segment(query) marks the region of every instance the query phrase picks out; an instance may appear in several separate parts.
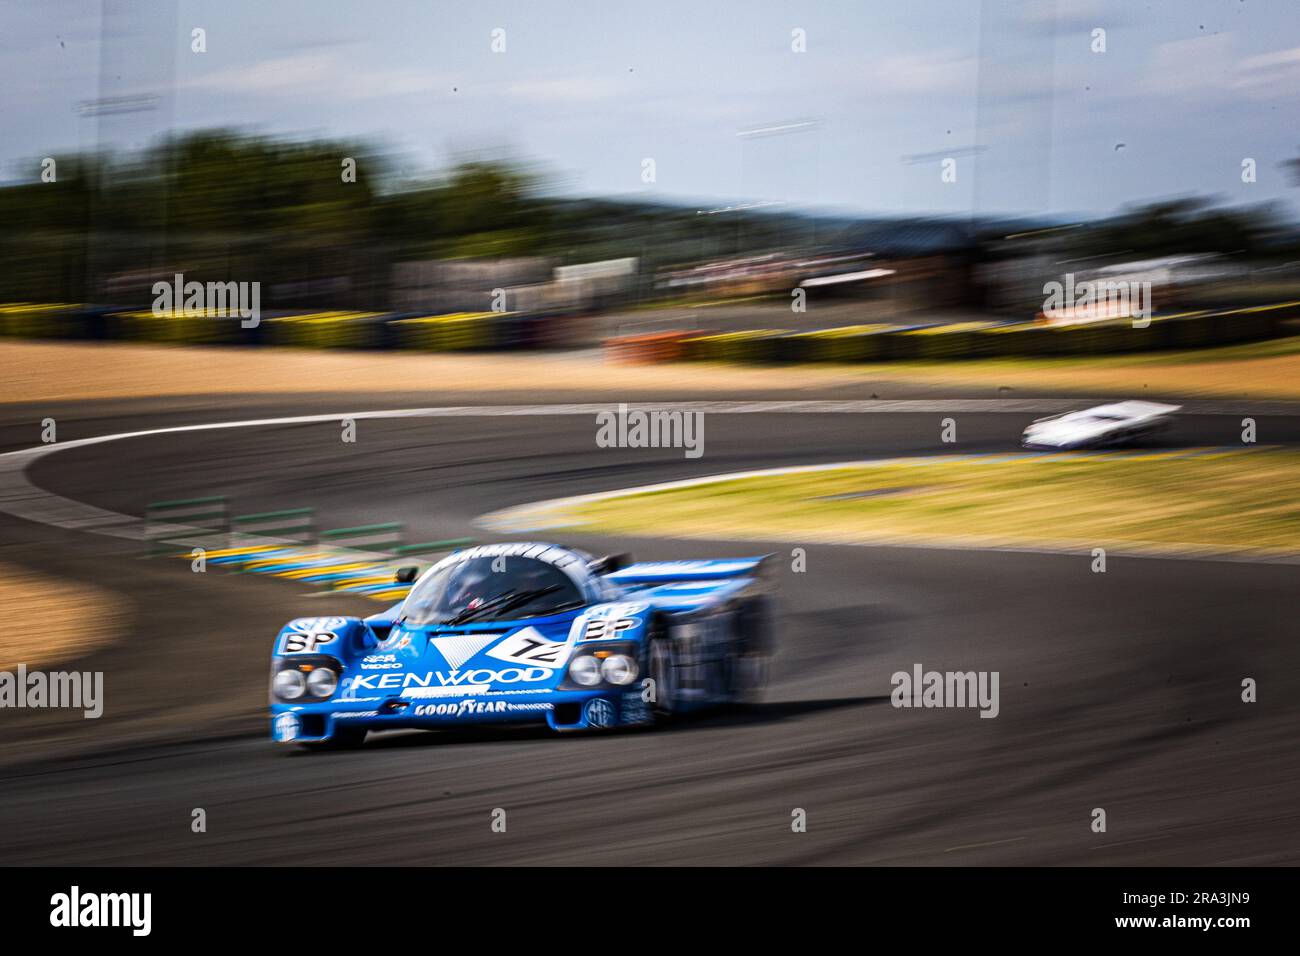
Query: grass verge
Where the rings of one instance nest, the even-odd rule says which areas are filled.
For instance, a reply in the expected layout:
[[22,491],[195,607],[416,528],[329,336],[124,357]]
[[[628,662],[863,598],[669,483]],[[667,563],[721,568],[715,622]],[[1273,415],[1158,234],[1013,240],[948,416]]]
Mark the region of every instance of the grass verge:
[[111,343],[0,341],[0,403],[214,394],[359,392],[436,390],[490,393],[529,390],[542,394],[576,387],[622,395],[637,389],[697,394],[745,390],[864,389],[892,382],[942,388],[1026,389],[1060,395],[1096,394],[1300,400],[1300,335],[1288,338],[1217,349],[1101,357],[973,360],[919,363],[888,362],[860,365],[754,366],[671,363],[642,366],[617,365],[589,353],[528,353],[472,354],[247,348]]
[[836,469],[744,478],[598,500],[564,509],[576,526],[588,530],[634,535],[859,543],[883,542],[1012,547],[1093,548],[1217,553],[1243,551],[1278,554],[1300,553],[1300,452],[1278,449],[1251,449],[1181,458],[1167,452],[1134,455],[1002,456],[963,460],[931,457]]

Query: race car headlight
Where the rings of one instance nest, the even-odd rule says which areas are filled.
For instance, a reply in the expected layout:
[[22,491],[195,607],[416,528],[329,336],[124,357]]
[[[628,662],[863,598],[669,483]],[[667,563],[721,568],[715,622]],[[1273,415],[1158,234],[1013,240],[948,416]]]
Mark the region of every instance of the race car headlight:
[[636,679],[638,671],[637,663],[632,657],[622,654],[614,654],[605,658],[600,665],[600,674],[608,683],[621,686],[630,684]]
[[589,655],[581,655],[574,658],[569,667],[569,677],[577,684],[581,686],[593,686],[600,683],[602,679],[602,664],[596,657]]
[[313,696],[324,698],[331,696],[337,688],[338,682],[337,674],[328,667],[315,667],[306,678],[306,686]]
[[273,690],[276,696],[288,700],[293,700],[302,696],[307,688],[307,679],[301,672],[295,669],[286,669],[278,672],[273,679]]

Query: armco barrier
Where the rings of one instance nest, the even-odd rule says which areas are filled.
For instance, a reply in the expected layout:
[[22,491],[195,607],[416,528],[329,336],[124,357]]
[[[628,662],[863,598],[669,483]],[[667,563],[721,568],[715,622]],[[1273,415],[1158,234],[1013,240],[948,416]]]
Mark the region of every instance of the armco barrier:
[[983,341],[984,351],[988,354],[998,356],[1027,357],[1049,354],[1052,330],[1046,327],[1032,324],[1016,324],[982,330],[977,333]]
[[705,361],[708,348],[709,334],[704,332],[698,332],[694,334],[688,334],[681,339],[679,357],[685,361]]
[[55,339],[88,337],[90,317],[84,306],[59,303],[11,303],[0,306],[0,336],[22,338]]
[[672,351],[658,353],[647,345],[648,335],[609,340],[606,348],[612,355],[636,354],[643,360],[671,360],[672,356],[691,361],[762,363],[828,362],[845,364],[890,360],[944,360],[982,357],[1083,356],[1220,345],[1259,340],[1283,333],[1283,321],[1300,318],[1300,301],[1232,310],[1194,311],[1153,317],[1148,326],[1134,326],[1131,319],[1056,326],[1033,322],[998,324],[982,321],[904,328],[881,325],[864,325],[800,332],[749,330],[724,333],[681,333]]
[[1215,343],[1218,328],[1214,315],[1206,312],[1193,312],[1173,316],[1167,319],[1171,344],[1173,348],[1195,348],[1208,346]]
[[496,326],[501,318],[509,313],[461,313],[405,318],[392,321],[395,345],[400,348],[430,351],[458,351],[492,349],[501,339]]
[[979,335],[980,331],[995,327],[995,322],[967,322],[943,326],[914,328],[891,333],[888,337],[892,355],[899,358],[926,360],[963,358],[981,355],[988,339]]
[[1105,323],[1087,323],[1064,326],[1052,330],[1050,340],[1053,346],[1053,354],[1068,355],[1088,355],[1107,354],[1124,351],[1124,336],[1132,330],[1128,323],[1103,322]]
[[728,333],[723,342],[724,353],[731,357],[727,361],[734,361],[754,363],[772,362],[774,339],[790,334],[788,330],[774,330],[768,329],[751,332],[742,332]]
[[150,311],[114,313],[110,316],[116,327],[116,336],[127,340],[169,344],[238,344],[247,338],[239,317],[191,315],[183,313],[165,313],[157,315]]
[[879,334],[879,340],[883,348],[882,358],[890,360],[914,360],[920,358],[922,342],[910,333],[923,331],[927,332],[933,327],[917,325],[890,329]]
[[149,556],[177,552],[196,547],[211,549],[222,546],[231,528],[227,498],[222,495],[196,498],[149,502],[145,507],[144,535]]
[[348,549],[397,553],[402,546],[404,535],[404,526],[398,522],[390,522],[346,528],[327,530],[320,532],[321,543]]
[[[410,583],[396,581],[395,574],[400,567],[413,566],[418,576],[430,567],[433,559],[425,556],[476,543],[471,539],[455,539],[395,547],[388,555],[374,550],[375,541],[362,542],[358,533],[367,532],[374,528],[385,529],[392,525],[381,525],[324,532],[320,544],[298,544],[260,539],[235,547],[212,548],[207,555],[208,564],[236,573],[264,574],[295,581],[313,588],[358,595],[390,603],[404,598],[411,589]],[[342,543],[347,534],[358,535]]]
[[788,331],[776,331],[768,335],[752,338],[738,343],[746,362],[766,364],[789,363],[789,339],[792,333]]
[[886,324],[876,323],[823,330],[808,334],[818,340],[816,352],[820,357],[818,361],[835,362],[862,362],[879,360],[885,356],[885,335],[891,327]]
[[468,538],[458,538],[437,541],[403,545],[393,549],[392,554],[400,556],[416,556],[435,553],[450,552],[477,544],[476,539]]
[[266,320],[264,338],[269,344],[303,348],[324,348],[367,349],[384,348],[390,344],[387,326],[389,316],[385,313],[347,312],[327,312],[293,316],[283,316]]
[[691,336],[682,340],[685,357],[694,360],[712,362],[747,362],[758,361],[768,354],[765,340],[773,336],[785,334],[784,330],[748,330],[742,331]]
[[1278,334],[1280,323],[1285,320],[1300,317],[1300,301],[1230,310],[1220,313],[1229,318],[1238,333],[1238,341],[1258,340]]
[[[679,360],[756,363],[852,363],[891,360],[942,360],[988,356],[1101,355],[1171,348],[1192,348],[1248,342],[1280,334],[1282,322],[1300,318],[1300,300],[1262,306],[1156,315],[1148,327],[1135,327],[1129,319],[1070,325],[1049,325],[1029,322],[997,325],[982,321],[904,328],[875,324],[800,332],[766,329],[727,332],[677,331],[610,339],[605,343],[606,353],[619,362],[655,362]],[[303,348],[398,349],[457,351],[547,347],[572,336],[577,320],[564,324],[565,317],[530,313],[462,313],[430,315],[359,312],[326,312],[297,315],[263,314],[258,325],[245,328],[238,316],[222,317],[120,310],[61,303],[0,303],[0,337],[120,339],[168,344],[271,344]]]
[[508,350],[529,350],[541,347],[545,339],[539,317],[530,314],[518,313],[500,313],[485,321],[493,347]]
[[771,351],[763,359],[768,362],[779,364],[803,364],[816,361],[817,341],[804,332],[790,332],[774,337],[771,342]]
[[562,312],[553,313],[541,313],[531,316],[536,333],[531,343],[536,347],[550,349],[567,349],[591,347],[601,344],[597,331],[599,323],[591,315]]
[[315,517],[313,508],[298,508],[236,516],[230,520],[232,547],[238,547],[240,537],[274,538],[303,543],[315,543]]

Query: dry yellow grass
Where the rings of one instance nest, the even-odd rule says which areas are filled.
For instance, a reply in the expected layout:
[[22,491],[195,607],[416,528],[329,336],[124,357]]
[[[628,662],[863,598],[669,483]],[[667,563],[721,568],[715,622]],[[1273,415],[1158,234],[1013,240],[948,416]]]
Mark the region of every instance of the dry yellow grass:
[[583,530],[674,537],[740,538],[858,543],[882,542],[1077,549],[1100,547],[1151,551],[1300,553],[1300,454],[1290,450],[1254,449],[1199,457],[1169,457],[1169,453],[1154,453],[1137,458],[1083,455],[1067,460],[1008,458],[983,461],[929,459],[829,470],[744,478],[594,501],[565,510]]
[[957,386],[990,385],[1025,389],[1058,390],[1064,394],[1081,392],[1172,395],[1256,399],[1300,399],[1300,354],[1234,359],[1189,359],[1176,364],[1153,361],[1147,364],[1131,361],[1121,363],[1104,360],[1053,360],[1039,364],[1003,365],[998,363],[964,362],[891,369],[888,365],[875,366],[881,379],[899,381],[940,381]]
[[548,355],[521,353],[497,355],[339,352],[268,348],[175,347],[126,343],[68,343],[8,341],[0,343],[0,402],[19,402],[213,394],[363,392],[436,390],[484,393],[530,391],[541,394],[578,387],[596,392],[683,391],[694,393],[833,388],[871,381],[892,381],[936,385],[1032,388],[1071,394],[1086,392],[1252,398],[1300,398],[1300,349],[1258,353],[1238,350],[1074,360],[988,361],[917,364],[882,363],[852,367],[755,367],[678,364],[631,366],[610,364],[597,354]]
[[0,563],[0,607],[5,608],[6,626],[0,633],[0,670],[12,671],[20,662],[31,669],[76,659],[116,639],[124,626],[126,612],[120,601],[108,592],[82,584],[62,581]]
[[[0,343],[0,394],[5,402],[96,399],[209,394],[367,392],[436,390],[490,393],[528,391],[543,393],[576,388],[625,394],[634,389],[699,392],[789,387],[792,375],[781,369],[707,368],[690,365],[625,366],[607,363],[599,355],[376,353],[263,348],[174,347],[125,343],[8,342]],[[861,380],[859,372],[840,369],[813,369],[797,373],[801,384],[829,386]]]

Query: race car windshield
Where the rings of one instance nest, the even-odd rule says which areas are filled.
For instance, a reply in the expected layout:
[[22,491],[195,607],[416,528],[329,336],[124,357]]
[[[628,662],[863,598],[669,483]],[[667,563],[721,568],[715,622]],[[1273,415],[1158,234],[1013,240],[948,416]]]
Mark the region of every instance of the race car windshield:
[[580,606],[584,603],[579,589],[564,572],[541,560],[516,556],[482,556],[452,565],[418,583],[405,600],[402,610],[403,620],[414,625],[457,623],[529,616]]

